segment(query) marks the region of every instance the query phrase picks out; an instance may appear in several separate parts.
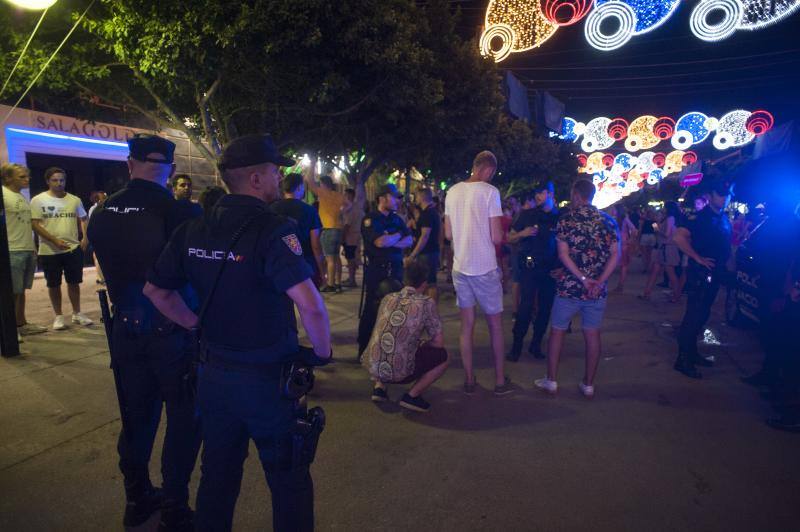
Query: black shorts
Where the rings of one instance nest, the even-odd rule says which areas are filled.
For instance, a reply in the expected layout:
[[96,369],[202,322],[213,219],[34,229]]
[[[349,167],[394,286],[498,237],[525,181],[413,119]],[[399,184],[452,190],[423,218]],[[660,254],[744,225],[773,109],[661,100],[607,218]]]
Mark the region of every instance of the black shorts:
[[435,286],[437,279],[437,275],[440,264],[440,254],[438,253],[427,253],[418,255],[417,260],[428,268],[428,274],[427,281],[429,285]]
[[61,285],[62,281],[62,272],[67,284],[79,284],[82,282],[83,264],[83,252],[80,247],[76,247],[75,249],[69,252],[52,255],[39,255],[40,264],[45,276],[47,287],[57,287]]
[[357,245],[348,245],[344,244],[343,246],[345,258],[348,260],[353,260],[357,257],[356,256]]

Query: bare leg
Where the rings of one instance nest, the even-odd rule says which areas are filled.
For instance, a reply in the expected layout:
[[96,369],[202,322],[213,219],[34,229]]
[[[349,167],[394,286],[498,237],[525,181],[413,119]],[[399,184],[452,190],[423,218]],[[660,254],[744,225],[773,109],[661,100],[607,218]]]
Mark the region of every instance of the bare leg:
[[71,303],[73,309],[73,313],[81,313],[80,298],[80,284],[68,284],[68,296]]
[[520,283],[515,281],[516,282],[512,282],[512,313],[516,313],[518,310],[520,299]]
[[664,266],[671,287],[673,291],[672,301],[676,302],[680,300],[681,292],[682,288],[676,274],[675,267],[673,266]]
[[335,263],[335,285],[341,285],[342,269],[342,265],[341,258],[338,254],[334,259]]
[[645,286],[644,293],[644,298],[649,298],[651,294],[658,276],[662,274],[663,268],[660,264],[653,264]]
[[643,272],[647,272],[649,270],[651,262],[652,250],[653,248],[649,246],[643,246],[642,248]]
[[423,393],[426,389],[442,376],[448,367],[449,363],[450,362],[446,361],[445,362],[426,373],[415,383],[408,393],[412,397],[417,397]]
[[22,294],[18,294],[14,295],[14,301],[16,324],[18,328],[26,324],[25,315],[25,296],[24,291]]
[[62,301],[61,286],[56,287],[48,287],[48,293],[54,313],[57,315],[62,315]]
[[494,359],[496,381],[496,385],[502,385],[505,383],[504,364],[505,359],[504,354],[504,337],[502,327],[502,312],[490,316],[486,315],[486,319],[489,330]]
[[327,286],[335,286],[335,269],[336,269],[334,257],[327,256],[325,257],[327,272],[327,280],[326,282]]
[[599,329],[583,329],[583,333],[585,342],[585,370],[584,383],[588,386],[592,386],[596,374],[599,362],[601,346],[601,338]]
[[438,290],[436,286],[428,286],[425,293],[430,297],[438,304]]
[[356,275],[357,263],[355,259],[348,259],[347,263],[348,271],[348,280],[350,284],[354,284],[356,282],[355,277]]
[[564,337],[566,333],[566,330],[556,329],[551,327],[548,345],[547,376],[548,380],[556,381],[557,377],[560,354],[562,349]]
[[460,309],[461,330],[459,341],[461,358],[465,373],[465,381],[471,383],[475,381],[473,370],[473,339],[475,316],[475,306],[468,308]]

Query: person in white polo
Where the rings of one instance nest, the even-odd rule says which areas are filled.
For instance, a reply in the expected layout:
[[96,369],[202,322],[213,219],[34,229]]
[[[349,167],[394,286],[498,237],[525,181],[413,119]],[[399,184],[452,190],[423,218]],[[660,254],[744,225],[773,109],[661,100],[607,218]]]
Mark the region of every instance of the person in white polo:
[[[62,312],[62,296],[61,291],[62,273],[68,286],[68,296],[73,309],[72,323],[86,326],[92,325],[93,321],[81,312],[80,301],[80,286],[83,270],[83,254],[88,243],[86,236],[87,214],[80,199],[66,191],[66,173],[62,168],[52,167],[45,171],[44,177],[48,190],[37,195],[31,201],[31,215],[33,227],[40,239],[39,255],[55,317],[53,324],[53,330],[62,330],[66,328]],[[79,240],[78,223],[81,224],[83,238]]]
[[503,308],[502,273],[498,267],[494,246],[502,243],[503,233],[501,219],[503,215],[499,190],[490,183],[497,170],[497,160],[494,154],[484,150],[475,157],[470,178],[455,185],[448,191],[445,203],[445,236],[452,242],[454,257],[452,277],[461,318],[460,351],[465,373],[464,391],[468,396],[475,392],[476,383],[473,371],[473,340],[476,303],[485,313],[489,330],[495,369],[495,395],[505,395],[513,391],[510,381],[504,374],[504,342],[501,317]]

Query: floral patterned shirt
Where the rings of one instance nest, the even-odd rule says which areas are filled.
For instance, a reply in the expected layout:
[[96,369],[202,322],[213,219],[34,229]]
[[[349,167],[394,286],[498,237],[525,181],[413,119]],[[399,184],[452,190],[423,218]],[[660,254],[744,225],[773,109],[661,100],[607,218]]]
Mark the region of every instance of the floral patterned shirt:
[[[613,246],[618,245],[619,233],[616,222],[609,216],[590,204],[571,209],[563,213],[556,227],[556,239],[569,245],[569,254],[579,270],[589,278],[598,278],[602,273],[611,255]],[[588,293],[579,278],[573,275],[565,266],[555,271],[556,291],[559,297],[585,300],[589,299]],[[604,286],[599,296],[600,299],[607,297],[607,290]]]
[[376,322],[361,362],[369,372],[372,377],[387,383],[401,381],[413,373],[415,369],[415,355],[420,344],[432,339],[442,331],[442,324],[433,299],[427,295],[419,294],[411,287],[405,287],[401,291],[386,295],[381,302]]

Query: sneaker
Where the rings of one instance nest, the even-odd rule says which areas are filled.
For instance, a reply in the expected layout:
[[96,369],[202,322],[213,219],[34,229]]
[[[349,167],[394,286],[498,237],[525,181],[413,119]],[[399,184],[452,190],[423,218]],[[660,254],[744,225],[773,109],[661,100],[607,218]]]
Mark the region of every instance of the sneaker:
[[143,496],[133,500],[129,500],[126,505],[123,521],[124,527],[135,527],[140,526],[146,522],[155,512],[160,510],[162,503],[162,494],[160,489],[152,489]]
[[713,357],[705,357],[698,354],[693,357],[692,361],[694,365],[704,367],[714,367],[714,361]]
[[551,394],[556,394],[558,387],[557,382],[549,379],[546,377],[541,379],[535,380],[534,385],[538,388]]
[[66,329],[66,326],[64,320],[63,315],[56,315],[52,326],[53,330],[62,330]]
[[542,351],[540,342],[532,342],[528,350],[529,354],[533,355],[534,359],[545,359],[546,357],[545,353]]
[[399,403],[400,406],[409,410],[417,412],[427,412],[430,408],[430,404],[420,396],[416,397],[411,397],[408,393],[404,394]]
[[73,314],[71,319],[72,323],[77,324],[84,326],[88,326],[93,325],[94,322],[84,314],[80,312]]
[[46,332],[47,328],[36,325],[27,322],[24,326],[18,327],[18,331],[20,335],[25,336],[38,334]]
[[328,285],[329,286],[326,286],[320,290],[320,293],[333,293],[337,290],[332,286]]
[[581,393],[587,398],[592,398],[594,395],[594,386],[592,385],[587,385],[583,383],[583,381],[579,382],[579,388]]
[[502,396],[507,395],[513,392],[514,388],[511,381],[508,377],[505,377],[503,384],[495,386],[494,391],[494,396]]
[[334,290],[335,293],[340,293],[343,291],[342,286],[342,285],[338,284],[340,285],[335,285]]
[[194,525],[194,512],[187,506],[169,506],[165,505],[162,509],[158,528],[158,532],[192,532],[195,530]]
[[471,382],[465,382],[463,386],[464,393],[469,396],[474,395],[475,391],[476,392],[477,383],[476,379]]
[[377,387],[374,387],[372,391],[371,398],[372,402],[387,402],[389,399],[386,389]]
[[17,336],[18,344],[20,344],[24,343],[24,340],[23,340],[21,335],[18,330]]
[[357,288],[358,286],[357,282],[354,280],[352,281],[347,281],[343,286],[347,288]]

